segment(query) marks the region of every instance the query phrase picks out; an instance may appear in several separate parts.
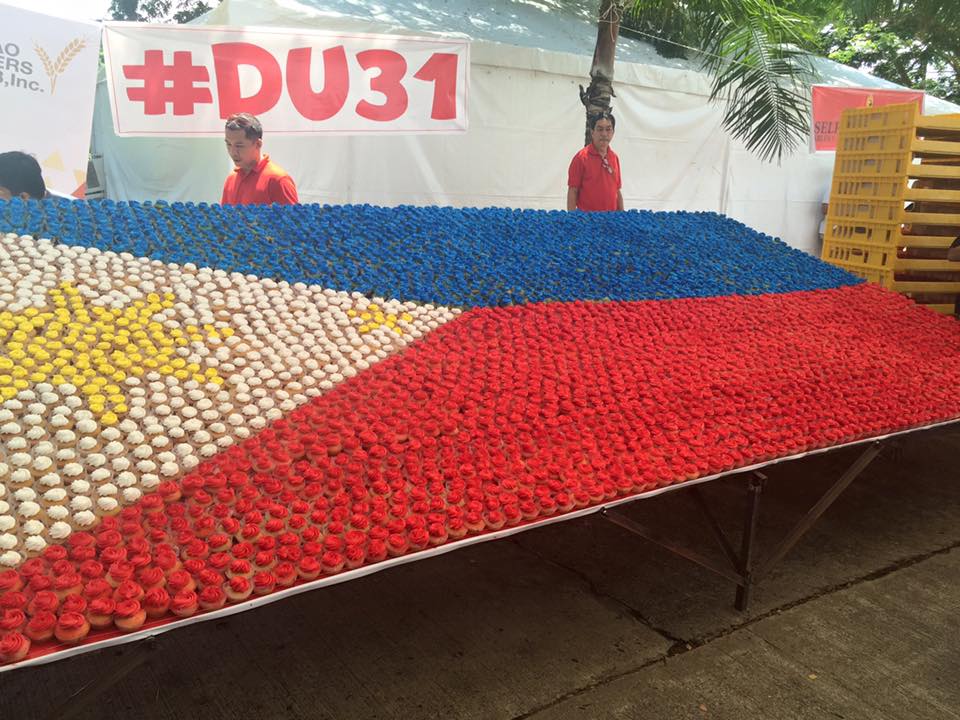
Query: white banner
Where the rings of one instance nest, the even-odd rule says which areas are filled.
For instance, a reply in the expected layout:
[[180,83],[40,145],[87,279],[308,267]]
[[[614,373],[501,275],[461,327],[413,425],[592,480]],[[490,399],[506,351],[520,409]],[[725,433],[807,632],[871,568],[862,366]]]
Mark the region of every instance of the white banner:
[[85,185],[96,85],[96,79],[100,40],[100,27],[96,24],[58,18],[0,3],[0,108],[0,151],[24,151],[39,160],[47,188],[59,193],[82,197]]
[[235,112],[247,112],[258,116],[268,134],[408,134],[465,132],[470,44],[463,40],[365,34],[336,34],[303,29],[241,28],[108,23],[104,27],[104,49],[114,126],[118,136],[222,136],[225,119]]

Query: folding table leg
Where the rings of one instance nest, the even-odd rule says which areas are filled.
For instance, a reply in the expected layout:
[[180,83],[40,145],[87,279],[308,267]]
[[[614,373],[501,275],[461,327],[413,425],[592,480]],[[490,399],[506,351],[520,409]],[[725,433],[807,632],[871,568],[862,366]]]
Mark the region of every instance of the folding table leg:
[[748,500],[740,551],[740,570],[741,581],[737,587],[735,598],[735,608],[740,611],[746,611],[750,601],[754,582],[753,569],[754,546],[759,518],[761,494],[767,477],[761,473],[752,473],[749,480],[748,489]]
[[790,551],[840,495],[863,471],[880,452],[883,446],[882,441],[874,441],[869,444],[855,461],[775,547],[770,556],[758,565],[755,559],[761,497],[767,477],[761,472],[753,472],[749,475],[747,504],[739,554],[735,552],[697,486],[692,486],[691,490],[700,510],[707,521],[707,525],[719,542],[729,566],[725,567],[689,548],[682,547],[638,522],[614,510],[604,510],[602,516],[617,525],[713,572],[736,584],[735,607],[742,612],[749,607],[753,589],[759,580]]

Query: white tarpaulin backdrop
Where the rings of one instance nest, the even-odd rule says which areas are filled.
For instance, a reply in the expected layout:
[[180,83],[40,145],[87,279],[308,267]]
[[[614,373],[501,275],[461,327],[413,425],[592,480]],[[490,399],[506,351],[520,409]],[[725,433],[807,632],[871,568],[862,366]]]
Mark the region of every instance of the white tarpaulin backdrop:
[[[264,133],[264,149],[297,180],[301,202],[563,208],[568,162],[582,144],[584,116],[577,85],[586,85],[596,32],[591,16],[594,3],[569,0],[544,0],[535,3],[513,0],[451,0],[426,4],[413,0],[391,0],[388,8],[371,0],[226,0],[199,21],[211,25],[320,28],[331,31],[418,34],[444,31],[472,37],[469,106],[470,130],[463,136],[437,136],[283,138]],[[618,126],[613,145],[622,160],[625,207],[664,210],[709,210],[723,213],[807,251],[815,250],[822,192],[832,172],[833,154],[801,151],[780,166],[760,163],[720,128],[721,108],[708,102],[709,80],[685,61],[661,58],[649,45],[621,36],[618,46],[614,106]],[[212,139],[170,139],[118,138],[114,135],[105,84],[99,84],[94,140],[105,161],[109,198],[216,201],[231,164],[221,144]],[[846,69],[828,79],[830,84],[889,84]],[[927,102],[927,112],[960,111],[947,103]]]
[[81,191],[86,177],[101,30],[97,24],[57,18],[0,3],[0,24],[3,28],[0,55],[0,151],[22,151],[35,156],[40,163],[47,188],[66,195]]

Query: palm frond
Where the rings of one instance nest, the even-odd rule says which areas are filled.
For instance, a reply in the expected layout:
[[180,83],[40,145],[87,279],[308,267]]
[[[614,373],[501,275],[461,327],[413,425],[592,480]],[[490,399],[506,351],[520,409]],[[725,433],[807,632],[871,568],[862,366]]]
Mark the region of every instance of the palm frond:
[[638,0],[634,9],[645,17],[647,23],[654,23],[656,14],[663,13],[668,26],[676,28],[682,17],[683,31],[674,33],[701,51],[700,58],[703,69],[712,76],[711,99],[725,104],[723,127],[734,137],[744,142],[747,149],[767,161],[779,160],[807,141],[809,134],[809,102],[806,90],[814,75],[809,58],[802,49],[811,43],[813,28],[808,19],[783,9],[773,0],[689,0],[685,3],[667,0]]

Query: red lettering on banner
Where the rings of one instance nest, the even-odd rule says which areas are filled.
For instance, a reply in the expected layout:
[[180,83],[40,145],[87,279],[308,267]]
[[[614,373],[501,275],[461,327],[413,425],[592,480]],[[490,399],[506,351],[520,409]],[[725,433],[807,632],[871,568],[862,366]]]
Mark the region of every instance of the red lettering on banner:
[[434,91],[431,118],[437,120],[456,119],[456,89],[458,56],[450,53],[434,53],[413,77],[417,79],[434,83]]
[[193,64],[191,51],[177,51],[173,53],[173,64],[165,64],[163,50],[146,50],[144,54],[144,61],[142,65],[124,65],[122,69],[125,78],[132,80],[142,80],[142,86],[127,88],[127,96],[130,101],[143,103],[144,115],[158,115],[165,114],[168,103],[172,105],[174,115],[192,115],[196,103],[212,103],[212,96],[209,89],[196,87],[197,82],[209,82],[209,74],[205,67]]
[[357,114],[371,120],[385,122],[395,120],[404,114],[408,105],[408,98],[406,90],[400,82],[406,73],[407,67],[406,61],[401,54],[388,50],[370,50],[357,53],[357,59],[363,70],[380,69],[379,75],[372,77],[370,81],[371,89],[384,95],[386,101],[380,105],[373,104],[363,100],[358,103],[356,109]]
[[[214,70],[216,75],[220,117],[226,118],[235,113],[245,112],[257,115],[267,112],[275,106],[281,95],[283,87],[283,81],[280,65],[271,53],[256,45],[249,43],[221,43],[211,45],[214,61]],[[251,66],[257,70],[261,78],[261,87],[254,95],[242,97],[238,70],[241,65]]]
[[288,54],[286,68],[287,89],[291,100],[297,111],[307,119],[317,121],[327,120],[337,114],[345,104],[349,88],[349,74],[346,55],[343,45],[323,50],[324,83],[322,92],[314,92],[310,81],[312,48],[299,48],[291,50]]

